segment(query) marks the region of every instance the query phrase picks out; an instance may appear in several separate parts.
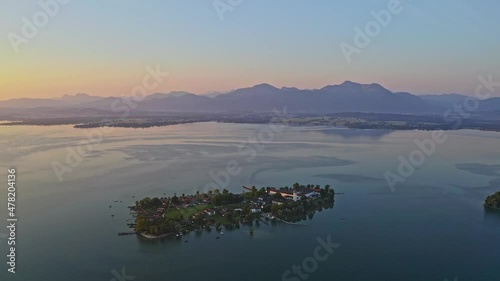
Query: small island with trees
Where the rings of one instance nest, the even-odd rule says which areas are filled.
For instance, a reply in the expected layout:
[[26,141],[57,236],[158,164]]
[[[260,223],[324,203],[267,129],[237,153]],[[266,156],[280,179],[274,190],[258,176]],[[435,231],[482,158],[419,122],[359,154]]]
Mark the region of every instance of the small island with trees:
[[[230,193],[226,188],[222,192],[217,189],[204,193],[196,192],[196,194],[157,198],[146,198],[135,202],[135,206],[130,206],[131,211],[136,214],[135,224],[129,224],[135,228],[135,232],[147,238],[159,238],[173,236],[178,237],[193,231],[210,231],[215,230],[221,232],[223,227],[227,229],[240,228],[240,224],[258,224],[264,220],[273,220],[293,224],[309,217],[311,219],[316,211],[333,208],[335,192],[328,184],[323,187],[316,185],[302,185],[296,183],[291,187],[274,188],[270,187],[257,189],[255,186],[249,187],[244,186],[245,191],[239,194]],[[250,230],[250,235],[253,235],[253,226]]]
[[484,207],[488,209],[491,209],[500,210],[500,191],[494,194],[487,197],[484,203]]

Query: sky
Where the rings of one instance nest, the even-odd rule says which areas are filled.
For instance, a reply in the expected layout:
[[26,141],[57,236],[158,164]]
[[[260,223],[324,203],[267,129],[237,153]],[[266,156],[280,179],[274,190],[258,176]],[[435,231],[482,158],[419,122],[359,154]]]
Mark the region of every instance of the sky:
[[[67,94],[84,93],[100,96],[128,96],[135,87],[142,85],[149,66],[170,74],[147,91],[151,93],[181,90],[201,94],[251,86],[262,83],[268,83],[278,87],[319,88],[348,80],[363,83],[378,83],[394,91],[405,91],[417,94],[456,93],[472,95],[478,83],[477,75],[492,75],[494,80],[500,80],[500,30],[500,1],[432,0],[404,0],[396,10],[394,0],[367,0],[363,1],[341,0],[149,0],[56,0],[28,0],[22,1],[0,0],[0,100],[25,97],[34,98],[58,97]],[[367,44],[355,44],[356,27],[370,40]],[[340,44],[356,51],[347,60]],[[375,22],[374,12],[391,16],[380,22]],[[40,3],[48,3],[55,7],[49,15]],[[30,24],[36,28],[36,32],[28,33]],[[370,35],[366,33],[366,26],[372,27]]]

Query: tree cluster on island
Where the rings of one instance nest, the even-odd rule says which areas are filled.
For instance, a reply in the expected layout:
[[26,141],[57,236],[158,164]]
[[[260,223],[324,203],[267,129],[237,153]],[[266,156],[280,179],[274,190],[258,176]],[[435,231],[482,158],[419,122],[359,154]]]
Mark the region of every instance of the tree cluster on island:
[[484,206],[485,208],[496,209],[500,210],[500,191],[494,194],[487,197],[484,203]]
[[278,219],[292,222],[302,220],[308,217],[311,219],[316,211],[320,211],[324,208],[333,208],[335,192],[328,184],[322,188],[318,185],[302,185],[295,183],[292,188],[286,187],[279,188],[263,187],[258,189],[254,186],[240,194],[234,194],[225,189],[221,192],[217,189],[203,193],[198,192],[192,195],[175,195],[171,197],[153,198],[147,197],[137,202],[132,209],[137,213],[135,228],[136,232],[155,236],[180,235],[194,231],[212,231],[212,226],[219,232],[224,225],[226,229],[240,228],[241,223],[253,225],[254,221],[258,225],[263,218],[268,219],[278,218]]

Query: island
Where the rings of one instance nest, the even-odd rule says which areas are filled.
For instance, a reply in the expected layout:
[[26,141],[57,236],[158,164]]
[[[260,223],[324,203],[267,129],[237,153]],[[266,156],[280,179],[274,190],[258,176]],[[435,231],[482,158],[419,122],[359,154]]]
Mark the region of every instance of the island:
[[[196,192],[196,194],[165,197],[146,198],[135,202],[135,206],[130,206],[131,211],[136,215],[135,223],[128,225],[135,228],[135,232],[147,238],[160,238],[172,236],[178,237],[193,231],[210,231],[215,230],[221,232],[223,227],[227,229],[240,228],[240,224],[258,225],[265,220],[270,220],[293,224],[308,218],[312,219],[315,212],[333,208],[335,192],[328,184],[324,186],[308,184],[303,186],[296,182],[291,188],[287,186],[278,188],[270,187],[263,187],[258,190],[255,186],[249,187],[244,186],[244,191],[239,194],[232,193],[225,189],[221,191],[217,189],[204,193]],[[253,228],[250,228],[250,235],[253,235]]]
[[490,209],[500,210],[500,191],[499,191],[494,194],[487,197],[484,203],[484,207]]

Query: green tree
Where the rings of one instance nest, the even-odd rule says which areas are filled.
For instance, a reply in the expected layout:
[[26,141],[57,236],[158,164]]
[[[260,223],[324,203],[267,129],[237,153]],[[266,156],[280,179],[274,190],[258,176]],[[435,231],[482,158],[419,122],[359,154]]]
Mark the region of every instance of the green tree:
[[255,198],[257,194],[257,190],[255,186],[252,186],[252,188],[251,192],[253,197]]
[[227,220],[230,222],[234,221],[233,220],[233,218],[234,216],[232,212],[228,212],[227,214],[226,212],[226,216],[225,214]]
[[278,199],[283,199],[283,197],[280,192],[276,192],[276,193],[272,195],[273,198]]
[[274,215],[275,214],[280,210],[283,208],[281,206],[277,204],[273,204],[271,207],[271,211]]
[[267,205],[264,205],[263,212],[267,213],[270,212],[271,212],[271,206],[273,205],[269,204],[265,204]]
[[157,208],[162,205],[162,203],[160,199],[156,197],[152,199],[151,198],[150,206],[154,208]]
[[149,233],[155,235],[159,235],[159,227],[155,225],[153,226],[151,226],[149,230]]
[[171,203],[175,205],[178,205],[180,202],[179,198],[175,195],[174,195],[171,200]]
[[151,202],[151,198],[149,197],[145,197],[147,198],[142,199],[140,202],[141,207],[146,208],[148,208]]
[[245,205],[242,209],[243,216],[244,215],[246,215],[250,213],[251,211],[251,209],[249,205]]
[[135,228],[137,232],[145,232],[149,230],[152,224],[151,224],[149,220],[143,217],[139,217],[137,220]]
[[489,208],[491,208],[500,209],[500,191],[494,194],[487,197],[484,203],[484,207]]

